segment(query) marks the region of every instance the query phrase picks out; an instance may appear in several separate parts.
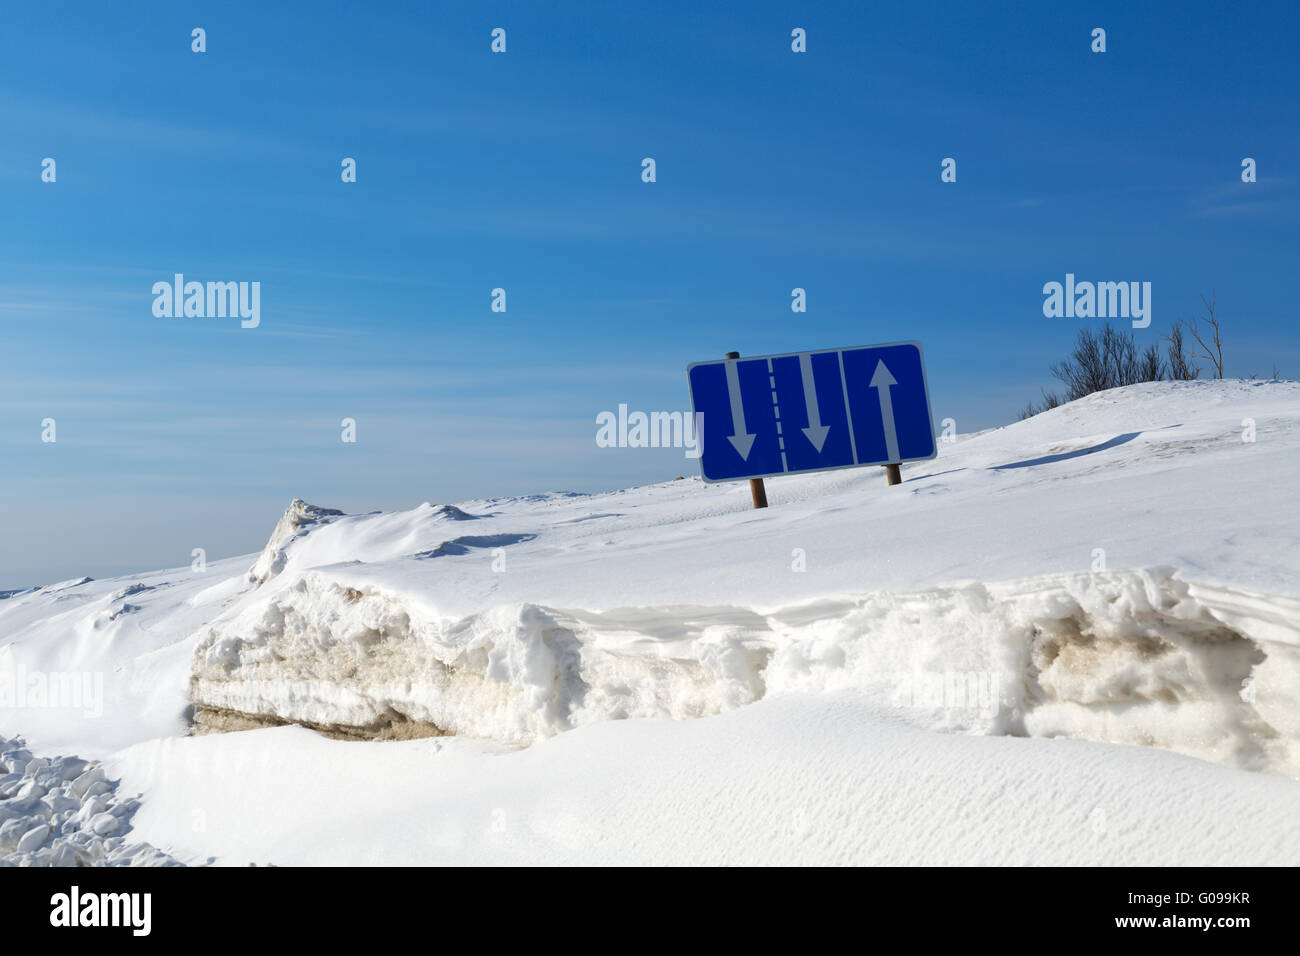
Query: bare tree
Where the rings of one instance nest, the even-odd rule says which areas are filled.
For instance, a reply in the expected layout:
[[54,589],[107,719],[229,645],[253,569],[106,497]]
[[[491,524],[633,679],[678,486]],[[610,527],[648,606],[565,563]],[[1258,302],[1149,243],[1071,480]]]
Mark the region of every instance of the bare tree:
[[[1191,326],[1191,333],[1197,344],[1202,350],[1203,355],[1211,364],[1214,369],[1216,378],[1223,379],[1223,365],[1220,335],[1220,324],[1215,314],[1215,296],[1212,290],[1208,298],[1202,294],[1202,301],[1207,314],[1202,320],[1193,319]],[[1199,324],[1203,320],[1208,326],[1203,336]]]
[[1201,370],[1185,352],[1184,323],[1181,319],[1175,322],[1169,334],[1164,337],[1169,343],[1167,352],[1169,376],[1171,380],[1180,381],[1194,380],[1198,378]]

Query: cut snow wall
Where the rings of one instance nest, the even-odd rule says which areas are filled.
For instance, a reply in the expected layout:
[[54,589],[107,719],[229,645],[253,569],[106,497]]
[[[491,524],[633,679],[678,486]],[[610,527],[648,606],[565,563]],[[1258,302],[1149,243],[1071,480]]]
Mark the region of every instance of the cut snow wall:
[[230,621],[212,627],[198,645],[191,684],[201,729],[223,729],[240,723],[298,722],[344,736],[402,736],[449,732],[521,745],[595,721],[640,717],[693,718],[748,704],[766,695],[841,692],[862,693],[912,722],[950,732],[1067,737],[1169,749],[1231,766],[1300,776],[1300,602],[1190,584],[1161,569],[1054,576],[905,593],[882,592],[760,611],[743,607],[627,608],[598,613],[522,605],[499,607],[453,622],[424,617],[398,595],[351,587],[315,572]]

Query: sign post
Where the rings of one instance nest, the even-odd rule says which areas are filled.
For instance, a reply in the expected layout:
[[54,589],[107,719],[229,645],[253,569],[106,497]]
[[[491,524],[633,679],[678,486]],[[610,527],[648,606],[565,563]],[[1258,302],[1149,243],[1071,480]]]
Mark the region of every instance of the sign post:
[[[760,478],[753,478],[749,481],[753,505],[755,509],[768,507],[764,481]],[[736,360],[740,358],[740,352],[730,352],[725,355],[727,360]],[[743,422],[743,410],[740,410],[741,420]],[[744,431],[743,424],[739,427],[742,434]],[[738,406],[733,406],[734,411]]]
[[885,466],[890,486],[901,482],[900,463],[933,459],[937,450],[920,343],[905,343],[741,358],[737,352],[728,352],[725,359],[690,364],[687,369],[693,412],[702,418],[700,468],[705,482],[750,480],[755,507],[767,507],[764,477],[866,466]]

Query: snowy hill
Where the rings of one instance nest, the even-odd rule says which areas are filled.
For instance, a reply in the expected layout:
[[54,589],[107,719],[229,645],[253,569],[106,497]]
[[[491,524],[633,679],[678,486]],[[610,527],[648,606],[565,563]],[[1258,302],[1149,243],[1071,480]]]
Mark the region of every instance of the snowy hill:
[[[130,834],[179,859],[231,862],[1300,862],[1300,709],[1300,512],[1293,495],[1300,464],[1300,384],[1231,381],[1146,384],[1097,394],[1019,423],[942,445],[937,460],[903,467],[904,484],[888,488],[879,468],[769,480],[769,510],[752,511],[745,483],[712,486],[690,479],[599,495],[536,495],[356,516],[293,501],[260,555],[107,581],[76,580],[15,594],[0,602],[0,674],[100,676],[100,700],[0,701],[0,735],[23,735],[34,752],[104,759],[124,791],[143,794]],[[185,736],[200,731],[264,728],[247,733]]]

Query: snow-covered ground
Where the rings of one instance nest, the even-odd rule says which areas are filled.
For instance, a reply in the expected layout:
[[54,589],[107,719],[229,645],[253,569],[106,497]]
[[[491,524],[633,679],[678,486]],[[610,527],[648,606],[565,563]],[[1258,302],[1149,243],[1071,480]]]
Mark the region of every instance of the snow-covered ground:
[[1300,508],[1294,498],[1300,463],[1300,384],[1234,381],[1148,384],[1097,394],[1014,425],[958,439],[889,488],[879,468],[769,480],[769,510],[752,511],[745,482],[711,487],[692,478],[618,492],[469,501],[390,514],[348,515],[294,501],[259,555],[106,581],[74,580],[0,598],[0,730],[42,755],[100,759],[129,809],[130,838],[186,862],[417,863],[421,862],[1300,863]]

